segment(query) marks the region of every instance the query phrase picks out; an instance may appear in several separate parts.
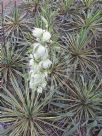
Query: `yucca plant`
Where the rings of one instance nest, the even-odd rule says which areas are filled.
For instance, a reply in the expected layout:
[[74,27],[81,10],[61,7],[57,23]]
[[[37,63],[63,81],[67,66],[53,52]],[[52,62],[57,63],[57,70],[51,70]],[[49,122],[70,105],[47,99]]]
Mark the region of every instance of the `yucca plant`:
[[[89,81],[86,77],[86,80],[81,74],[78,78],[71,83],[70,84],[70,89],[69,89],[65,91],[67,93],[61,92],[60,95],[56,95],[55,101],[60,101],[58,102],[59,106],[61,101],[63,104],[64,111],[69,111],[73,113],[74,113],[74,117],[73,117],[76,121],[81,123],[89,120],[94,119],[101,114],[102,111],[100,107],[102,106],[102,95],[101,90],[102,80],[100,81],[98,81],[96,77],[94,79],[90,80]],[[58,107],[57,103],[56,104]]]
[[0,57],[0,71],[2,74],[4,80],[7,81],[8,79],[9,78],[10,78],[11,73],[18,75],[19,73],[20,77],[22,75],[21,70],[21,69],[26,67],[26,63],[27,59],[25,56],[26,55],[25,50],[26,52],[26,47],[24,47],[21,49],[16,49],[16,47],[8,42],[7,42],[4,49],[4,46],[1,46]]
[[67,12],[73,4],[74,2],[74,0],[60,0],[60,10],[63,12]]
[[88,31],[85,29],[81,29],[80,33],[78,34],[67,34],[63,41],[65,44],[66,45],[62,47],[66,49],[65,50],[68,55],[70,54],[71,56],[70,58],[71,62],[74,66],[74,72],[77,72],[78,69],[79,72],[83,72],[84,74],[88,74],[90,70],[92,73],[92,71],[96,73],[97,75],[98,73],[98,67],[96,63],[97,58],[99,57],[96,52],[94,47],[90,47],[91,38],[92,37],[88,36]]
[[7,38],[12,37],[20,37],[24,38],[24,33],[29,32],[31,32],[31,28],[33,25],[33,23],[28,20],[27,21],[26,14],[22,14],[19,12],[17,7],[16,6],[15,4],[14,11],[13,10],[12,15],[9,16],[7,15],[4,16],[4,23],[5,35]]
[[86,7],[86,8],[90,8],[92,6],[96,3],[100,1],[102,1],[102,0],[81,0],[82,2]]
[[75,15],[73,18],[74,22],[72,22],[76,25],[76,29],[81,29],[82,27],[88,30],[89,30],[89,35],[90,35],[94,38],[96,39],[100,37],[102,32],[102,14],[100,10],[95,11],[93,10],[89,10],[88,9],[87,14],[84,10],[82,15]]
[[[62,48],[61,49],[59,45],[60,50],[59,51],[60,52],[58,52],[55,51],[55,53],[53,49],[52,52],[54,53],[51,53],[52,65],[50,72],[50,77],[51,81],[53,84],[55,86],[63,88],[64,85],[65,87],[66,83],[66,79],[67,81],[70,77],[73,67],[70,63],[70,56],[65,56],[65,53]],[[58,49],[56,50],[58,51]]]
[[94,2],[94,0],[82,0],[82,2],[88,9]]
[[21,88],[17,81],[13,75],[11,75],[12,77],[11,81],[13,89],[12,92],[9,90],[4,86],[2,87],[3,91],[1,92],[0,93],[2,104],[0,107],[0,123],[5,123],[5,125],[9,123],[9,124],[2,134],[1,134],[2,136],[6,135],[17,136],[39,136],[44,135],[44,136],[48,134],[48,132],[45,128],[49,129],[52,127],[61,130],[61,128],[60,128],[50,122],[58,119],[56,118],[61,116],[56,116],[58,115],[50,112],[50,111],[46,113],[45,106],[47,109],[47,104],[50,102],[53,95],[54,94],[53,87],[51,87],[49,91],[44,95],[42,95],[38,93],[35,91],[29,89],[29,85],[27,79],[25,82],[25,86]]

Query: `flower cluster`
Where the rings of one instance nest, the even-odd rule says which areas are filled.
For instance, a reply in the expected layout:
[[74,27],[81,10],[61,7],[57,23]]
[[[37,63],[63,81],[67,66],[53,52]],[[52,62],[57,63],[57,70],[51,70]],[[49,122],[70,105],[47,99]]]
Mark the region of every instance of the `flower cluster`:
[[46,86],[47,82],[46,80],[48,73],[48,71],[52,64],[51,60],[49,59],[48,48],[47,43],[49,43],[51,38],[51,34],[47,31],[39,28],[34,28],[33,32],[33,36],[35,37],[37,42],[33,44],[33,49],[31,54],[30,55],[29,68],[30,66],[30,82],[29,84],[30,88],[38,92],[38,93],[42,93],[42,91]]

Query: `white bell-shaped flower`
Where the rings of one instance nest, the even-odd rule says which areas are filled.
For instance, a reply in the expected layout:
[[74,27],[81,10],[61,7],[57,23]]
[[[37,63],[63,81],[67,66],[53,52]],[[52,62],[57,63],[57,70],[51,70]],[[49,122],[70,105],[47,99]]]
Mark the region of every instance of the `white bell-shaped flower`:
[[38,54],[41,56],[45,56],[44,55],[47,51],[45,47],[41,46],[39,46],[36,52]]
[[29,60],[29,70],[30,74],[33,73],[34,73],[38,72],[40,68],[38,64],[35,62],[33,58]]
[[32,74],[38,73],[40,69],[39,65],[36,63],[33,64],[35,65],[29,66],[29,73]]
[[37,42],[33,44],[33,50],[37,50],[35,49],[39,46],[43,46],[38,42]]
[[42,93],[43,89],[42,87],[38,87],[37,90],[38,93]]
[[33,54],[30,54],[29,57],[31,59],[35,58],[34,57]]
[[29,59],[30,57],[29,66],[30,81],[29,84],[30,88],[38,92],[38,93],[42,93],[43,89],[46,87],[47,83],[46,79],[48,76],[48,69],[51,67],[52,63],[48,58],[49,56],[47,46],[47,42],[51,42],[51,36],[50,32],[47,31],[40,28],[34,28],[33,32],[33,36],[35,37],[37,42],[33,44],[33,50],[31,55],[30,53]]
[[41,81],[41,76],[39,74],[35,74],[33,75],[32,73],[31,78],[35,85],[38,85]]
[[33,51],[34,57],[36,60],[42,58],[42,59],[46,57],[47,58],[48,57],[48,53],[47,48],[46,48],[40,44],[38,45],[35,46],[37,47],[34,47]]
[[46,80],[45,82],[42,83],[42,88],[45,88],[47,84]]
[[42,84],[42,82],[46,81],[45,80],[45,75],[42,73],[38,73],[34,74],[34,72],[31,76],[31,78],[34,82],[35,85]]
[[33,58],[29,60],[29,65],[30,67],[34,65],[34,59]]
[[31,79],[30,78],[29,86],[31,89],[35,89],[36,88],[33,80]]
[[44,31],[40,28],[33,28],[35,29],[31,32],[33,32],[33,36],[37,38],[40,38],[43,34]]
[[30,78],[29,86],[32,90],[34,87],[34,85],[31,79]]
[[47,31],[45,31],[42,36],[42,41],[45,42],[49,42],[51,37],[51,34]]
[[50,67],[52,64],[52,62],[48,59],[45,60],[40,62],[40,66],[44,69],[46,69],[50,68]]

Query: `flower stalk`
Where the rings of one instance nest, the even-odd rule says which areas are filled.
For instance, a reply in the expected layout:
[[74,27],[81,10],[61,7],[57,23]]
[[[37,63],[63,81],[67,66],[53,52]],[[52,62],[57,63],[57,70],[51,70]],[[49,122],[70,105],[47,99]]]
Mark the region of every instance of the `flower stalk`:
[[31,52],[30,57],[29,65],[30,69],[29,73],[30,75],[30,80],[29,85],[31,89],[38,92],[38,93],[42,93],[43,89],[46,87],[47,83],[47,81],[46,81],[49,71],[50,68],[52,64],[51,60],[49,58],[48,43],[49,43],[51,38],[51,34],[46,30],[44,30],[40,28],[33,28],[35,29],[31,32],[33,32],[33,36],[35,37],[37,42],[33,44],[32,54]]

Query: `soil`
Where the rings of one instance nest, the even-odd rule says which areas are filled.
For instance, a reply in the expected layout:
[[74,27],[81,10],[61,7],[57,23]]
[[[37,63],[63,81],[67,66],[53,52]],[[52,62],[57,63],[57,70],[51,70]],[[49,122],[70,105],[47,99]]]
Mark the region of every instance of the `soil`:
[[3,1],[3,5],[4,13],[7,14],[5,13],[9,14],[12,10],[12,6],[13,7],[15,1],[16,1],[17,5],[19,5],[20,4],[22,0],[4,0],[0,0],[0,14],[2,11],[2,1]]

